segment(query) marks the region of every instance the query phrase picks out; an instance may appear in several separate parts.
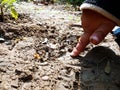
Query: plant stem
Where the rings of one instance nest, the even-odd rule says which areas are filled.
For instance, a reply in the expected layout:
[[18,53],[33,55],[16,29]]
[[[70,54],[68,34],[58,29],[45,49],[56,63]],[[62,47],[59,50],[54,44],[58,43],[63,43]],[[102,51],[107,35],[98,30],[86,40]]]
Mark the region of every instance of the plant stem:
[[1,10],[0,21],[3,22],[4,20],[4,15],[3,10],[3,6],[1,6],[0,9]]

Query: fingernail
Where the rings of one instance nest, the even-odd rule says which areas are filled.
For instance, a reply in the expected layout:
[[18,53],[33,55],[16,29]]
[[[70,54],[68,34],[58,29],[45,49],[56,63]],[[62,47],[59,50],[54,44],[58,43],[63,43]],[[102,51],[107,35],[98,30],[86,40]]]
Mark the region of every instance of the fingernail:
[[93,36],[90,38],[90,42],[96,45],[99,43],[99,38],[95,36]]

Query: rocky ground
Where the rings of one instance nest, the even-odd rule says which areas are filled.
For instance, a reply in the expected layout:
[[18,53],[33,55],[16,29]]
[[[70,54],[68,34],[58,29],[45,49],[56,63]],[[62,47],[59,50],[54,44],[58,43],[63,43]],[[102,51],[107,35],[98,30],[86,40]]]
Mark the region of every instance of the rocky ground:
[[108,35],[103,42],[96,46],[91,44],[87,46],[84,52],[79,55],[81,56],[74,58],[70,57],[70,53],[77,42],[79,37],[82,35],[83,31],[82,27],[76,23],[80,23],[81,11],[75,11],[68,6],[62,5],[50,5],[46,6],[41,4],[36,5],[32,3],[21,2],[16,4],[15,5],[19,14],[19,19],[15,21],[8,15],[6,17],[5,22],[0,22],[0,90],[120,90],[120,77],[119,79],[120,72],[120,65],[119,48],[111,34]]

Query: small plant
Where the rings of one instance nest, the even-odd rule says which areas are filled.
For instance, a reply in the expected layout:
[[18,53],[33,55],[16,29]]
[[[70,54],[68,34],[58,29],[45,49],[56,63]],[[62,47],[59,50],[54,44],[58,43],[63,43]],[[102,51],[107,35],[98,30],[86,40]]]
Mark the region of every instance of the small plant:
[[16,10],[15,11],[14,3],[18,0],[0,0],[0,12],[1,10],[0,17],[0,21],[2,21],[3,23],[4,19],[4,13],[8,11],[8,9],[10,13],[13,18],[16,19],[18,18],[18,14]]

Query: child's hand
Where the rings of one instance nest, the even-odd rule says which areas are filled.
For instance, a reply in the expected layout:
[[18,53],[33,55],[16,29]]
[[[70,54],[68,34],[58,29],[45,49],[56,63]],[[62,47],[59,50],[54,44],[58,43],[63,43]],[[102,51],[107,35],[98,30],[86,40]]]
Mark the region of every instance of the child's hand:
[[105,37],[108,33],[112,31],[112,30],[116,24],[112,21],[108,19],[100,14],[94,11],[90,10],[83,10],[81,18],[82,26],[84,30],[84,34],[80,37],[80,40],[76,46],[71,53],[71,55],[72,57],[77,56],[83,51],[84,51],[85,48],[90,42],[96,45],[97,44],[99,44]]

